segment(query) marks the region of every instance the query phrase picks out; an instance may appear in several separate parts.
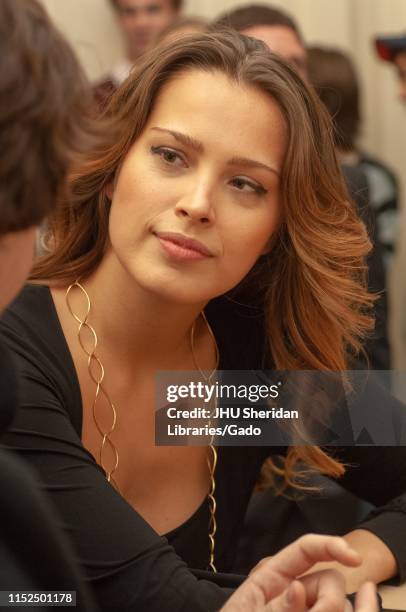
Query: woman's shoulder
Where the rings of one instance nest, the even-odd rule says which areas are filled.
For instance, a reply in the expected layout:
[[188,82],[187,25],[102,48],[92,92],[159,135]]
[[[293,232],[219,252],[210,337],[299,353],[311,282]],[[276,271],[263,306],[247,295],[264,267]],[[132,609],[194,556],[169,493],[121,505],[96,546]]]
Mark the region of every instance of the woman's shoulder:
[[29,308],[35,303],[40,303],[43,305],[50,300],[51,295],[49,286],[46,284],[34,282],[27,282],[23,287],[17,296],[5,312],[28,307]]
[[47,285],[28,283],[5,312],[0,322],[0,338],[4,341],[12,355],[13,361],[20,374],[20,388],[28,390],[33,381],[47,392],[51,392],[64,404],[69,404],[74,400],[80,403],[80,393],[74,366],[59,320],[54,304],[50,289]]
[[49,287],[45,285],[27,283],[12,303],[4,312],[0,322],[0,328],[1,332],[6,338],[22,336],[27,340],[33,341],[36,338],[51,341],[51,345],[56,338],[54,333],[58,326],[58,320]]

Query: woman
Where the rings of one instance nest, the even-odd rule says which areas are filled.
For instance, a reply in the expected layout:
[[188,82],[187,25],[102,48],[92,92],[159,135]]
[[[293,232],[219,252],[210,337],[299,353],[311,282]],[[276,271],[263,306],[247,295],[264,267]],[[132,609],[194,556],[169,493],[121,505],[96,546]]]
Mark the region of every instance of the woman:
[[[76,545],[79,556],[102,606],[125,610],[140,604],[156,610],[156,593],[166,588],[167,609],[200,609],[197,592],[213,610],[225,599],[216,584],[194,583],[173,552],[156,534],[163,534],[189,566],[202,570],[209,564],[230,572],[239,529],[249,497],[265,459],[287,450],[259,448],[220,448],[216,468],[207,469],[207,447],[154,447],[153,391],[156,370],[196,370],[259,368],[268,363],[282,369],[345,369],[347,349],[357,350],[371,320],[363,313],[370,300],[357,278],[369,245],[365,231],[347,200],[334,155],[328,121],[314,95],[284,62],[271,56],[261,43],[230,33],[186,37],[148,55],[115,96],[108,110],[114,129],[72,180],[72,203],[61,208],[51,223],[50,253],[39,261],[32,274],[33,281],[5,316],[1,331],[15,354],[23,374],[23,407],[6,439],[7,446],[19,449],[37,468]],[[362,552],[369,547],[369,559],[360,571],[379,582],[397,573],[392,550],[373,534],[374,526],[351,535]],[[330,475],[343,474],[342,464],[319,448],[289,448],[284,475],[291,482],[298,459]],[[267,291],[254,299],[255,313],[264,299],[267,317],[250,315],[226,294],[245,278]],[[386,480],[390,492],[377,485],[371,496],[384,501],[404,490],[405,476],[396,483]],[[347,486],[361,489],[373,460],[350,473]],[[391,457],[380,457],[382,477],[392,469]],[[272,341],[264,340],[266,328]],[[343,451],[342,460],[353,457]],[[155,531],[146,529],[144,519]]]

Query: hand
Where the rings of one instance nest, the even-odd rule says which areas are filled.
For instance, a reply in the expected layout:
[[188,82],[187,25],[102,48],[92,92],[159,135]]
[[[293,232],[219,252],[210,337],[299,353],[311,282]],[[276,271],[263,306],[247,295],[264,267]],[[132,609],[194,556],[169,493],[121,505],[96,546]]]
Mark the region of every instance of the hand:
[[[378,607],[375,584],[371,583],[365,583],[357,594],[354,608],[345,597],[344,582],[339,573],[332,570],[328,570],[319,573],[319,579],[303,585],[302,579],[293,581],[283,594],[261,608],[258,608],[258,612],[305,612],[309,610],[316,612],[378,612]],[[247,609],[247,612],[254,612],[255,608],[251,611]],[[313,577],[318,576],[314,573]]]
[[[224,606],[220,612],[304,612],[310,609],[315,612],[349,612],[353,606],[345,599],[344,581],[339,572],[332,570],[323,571],[305,576],[298,580],[297,578],[319,561],[337,561],[346,566],[355,567],[361,564],[361,557],[342,538],[314,535],[307,535],[302,537],[276,555],[260,563]],[[358,595],[355,608],[356,612],[378,612],[375,589],[373,585],[368,584],[363,586]]]
[[355,568],[344,567],[336,562],[330,562],[318,563],[310,569],[308,573],[318,572],[322,570],[331,569],[338,570],[343,575],[346,585],[346,592],[350,593],[358,591],[365,582],[370,581],[377,584],[395,576],[398,571],[397,564],[393,554],[382,540],[372,533],[362,529],[357,529],[343,536],[351,548],[355,550],[359,553],[363,560],[362,564]]

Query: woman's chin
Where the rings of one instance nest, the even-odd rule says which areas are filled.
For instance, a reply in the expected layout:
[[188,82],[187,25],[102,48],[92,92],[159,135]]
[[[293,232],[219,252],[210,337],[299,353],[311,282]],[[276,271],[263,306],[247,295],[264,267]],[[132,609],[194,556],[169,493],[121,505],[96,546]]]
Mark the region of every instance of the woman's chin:
[[187,306],[188,305],[204,304],[208,302],[214,297],[224,292],[222,291],[217,291],[211,287],[204,288],[197,280],[191,281],[187,279],[181,279],[171,280],[167,278],[149,278],[144,281],[138,281],[138,283],[143,290],[148,293],[156,299],[159,299],[168,303]]

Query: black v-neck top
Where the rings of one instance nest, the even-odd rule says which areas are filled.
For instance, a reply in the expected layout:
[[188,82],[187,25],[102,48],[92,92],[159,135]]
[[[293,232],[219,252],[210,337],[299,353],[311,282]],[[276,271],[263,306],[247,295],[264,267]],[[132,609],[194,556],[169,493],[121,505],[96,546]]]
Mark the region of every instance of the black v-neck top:
[[[48,287],[28,284],[5,314],[0,326],[0,333],[12,353],[20,374],[20,407],[11,427],[1,440],[4,446],[17,452],[37,470],[44,489],[59,513],[61,524],[72,540],[78,557],[102,610],[164,610],[168,612],[218,610],[230,594],[230,590],[221,588],[209,580],[197,580],[187,568],[206,569],[209,554],[208,537],[209,512],[206,500],[185,523],[161,538],[106,480],[104,472],[81,442],[82,408],[80,389],[74,365]],[[403,493],[406,489],[406,447],[349,447],[333,449],[342,461],[353,465],[341,481],[342,486],[380,507],[361,525],[385,541],[397,559],[401,579],[406,578],[406,502]],[[216,546],[216,566],[222,572],[232,572],[239,537],[247,506],[262,465],[268,456],[285,454],[285,447],[219,447],[216,474],[217,527]],[[220,347],[220,369],[261,369],[267,364],[261,311],[252,305],[244,306],[225,298],[218,298],[210,303],[205,311]],[[401,411],[404,405],[377,389],[382,396],[384,410]]]

